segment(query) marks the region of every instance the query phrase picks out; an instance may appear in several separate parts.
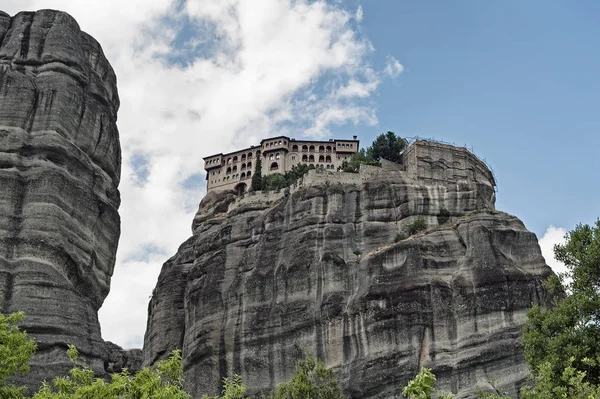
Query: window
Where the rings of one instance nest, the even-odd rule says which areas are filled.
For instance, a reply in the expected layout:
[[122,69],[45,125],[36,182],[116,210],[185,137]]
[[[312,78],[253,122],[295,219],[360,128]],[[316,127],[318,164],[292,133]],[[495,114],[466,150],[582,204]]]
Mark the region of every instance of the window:
[[242,162],[246,160],[246,154],[242,154],[241,156],[241,160]]
[[311,152],[314,152],[315,148],[312,144],[309,148],[310,153]]
[[292,150],[293,151],[297,152],[298,150],[298,145],[293,145]]
[[247,168],[250,169],[252,166],[252,162],[248,162],[247,164]]
[[326,156],[326,161],[327,163],[331,163],[332,161],[331,156],[327,155],[329,156]]
[[251,159],[253,155],[252,155],[251,151],[249,154],[248,152],[247,158],[250,159]]
[[308,162],[308,157],[307,155],[303,155],[302,158],[302,162]]
[[251,173],[252,172],[248,171],[246,176],[248,177],[246,178],[250,178],[251,177]]
[[246,168],[246,164],[244,164],[246,163],[242,164],[240,170],[245,170]]
[[295,158],[297,157],[293,156],[291,157],[292,161],[295,161],[297,159]]
[[308,146],[307,145],[303,145],[302,147],[302,151],[305,152],[309,151],[308,150]]
[[241,179],[245,179],[246,177],[245,173],[243,171],[241,174]]
[[324,152],[325,151],[325,147],[323,146],[319,146],[319,152]]
[[277,162],[273,162],[272,164],[271,162],[270,169],[271,171],[279,169],[278,168],[278,164]]
[[238,157],[236,156],[233,157],[233,161],[234,163],[238,162]]
[[325,157],[322,155],[320,156],[319,157],[319,162],[323,162],[325,161]]
[[230,174],[232,170],[231,167],[228,167],[226,171],[227,174]]
[[314,155],[310,155],[309,158],[309,162],[314,162],[315,158],[314,159]]
[[269,160],[273,160],[274,159],[274,155],[272,154],[270,154],[269,159]]
[[279,160],[280,159],[280,155],[278,152],[275,156],[275,159]]
[[327,152],[331,152],[332,151],[332,147],[331,146],[327,146],[326,149]]

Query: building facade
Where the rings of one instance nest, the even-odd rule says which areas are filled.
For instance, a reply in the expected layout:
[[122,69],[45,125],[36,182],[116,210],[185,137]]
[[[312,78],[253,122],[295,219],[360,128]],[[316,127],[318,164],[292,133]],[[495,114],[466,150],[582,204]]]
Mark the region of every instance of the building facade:
[[278,173],[282,174],[291,170],[294,165],[303,164],[320,166],[327,170],[335,170],[359,150],[359,141],[356,136],[349,140],[330,139],[326,141],[298,140],[284,136],[280,136],[262,140],[260,145],[251,147],[225,154],[216,154],[204,158],[207,184],[207,192],[221,190],[236,190],[240,192],[246,192],[250,188],[252,176],[255,172],[256,162],[260,156],[261,162],[261,172],[263,176]]

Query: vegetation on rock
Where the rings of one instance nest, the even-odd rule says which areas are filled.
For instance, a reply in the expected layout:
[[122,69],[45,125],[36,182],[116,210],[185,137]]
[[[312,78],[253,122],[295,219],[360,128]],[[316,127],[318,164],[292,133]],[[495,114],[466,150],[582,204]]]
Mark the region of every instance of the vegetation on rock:
[[7,383],[6,379],[11,376],[29,371],[29,362],[36,349],[36,345],[34,341],[27,336],[26,332],[20,331],[17,325],[25,316],[22,312],[10,314],[6,316],[0,313],[0,398],[20,398],[26,387],[18,387],[12,384]]
[[413,222],[408,224],[405,229],[408,236],[413,235],[419,232],[424,230],[428,227],[427,223],[423,218],[419,217],[418,219]]
[[368,165],[381,166],[379,160],[384,159],[394,162],[399,162],[401,158],[400,154],[408,144],[407,140],[396,135],[394,132],[389,131],[386,133],[382,133],[373,141],[372,145],[366,148],[362,148],[351,157],[349,161],[344,161],[339,170],[352,173],[358,173],[360,165]]

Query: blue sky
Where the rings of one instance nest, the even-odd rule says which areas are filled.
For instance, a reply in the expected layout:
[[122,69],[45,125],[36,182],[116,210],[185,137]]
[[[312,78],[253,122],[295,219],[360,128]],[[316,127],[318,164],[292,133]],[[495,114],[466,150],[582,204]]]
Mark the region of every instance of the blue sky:
[[598,46],[600,35],[600,3],[596,1],[412,1],[379,0],[361,2],[365,14],[360,29],[374,45],[373,64],[384,64],[386,54],[393,54],[406,68],[398,80],[382,85],[374,97],[379,123],[375,126],[348,126],[366,144],[382,131],[391,130],[401,135],[430,137],[471,147],[493,167],[498,183],[497,208],[516,215],[524,221],[527,227],[541,237],[550,224],[571,229],[577,222],[592,223],[600,216],[598,173],[600,169],[600,52]]
[[552,259],[552,245],[579,222],[593,223],[600,214],[597,172],[600,140],[599,79],[600,2],[594,1],[551,1],[303,0],[0,0],[0,9],[14,16],[18,11],[51,8],[66,11],[100,43],[117,76],[121,103],[118,120],[123,157],[121,184],[121,235],[111,290],[99,314],[103,337],[126,347],[141,347],[145,330],[147,305],[162,265],[191,234],[191,221],[206,190],[202,158],[211,154],[236,150],[259,142],[262,138],[284,134],[294,137],[321,138],[358,136],[365,147],[379,134],[389,130],[405,137],[432,138],[469,147],[493,167],[498,183],[497,208],[519,217],[539,238],[544,257],[552,267],[560,267]]

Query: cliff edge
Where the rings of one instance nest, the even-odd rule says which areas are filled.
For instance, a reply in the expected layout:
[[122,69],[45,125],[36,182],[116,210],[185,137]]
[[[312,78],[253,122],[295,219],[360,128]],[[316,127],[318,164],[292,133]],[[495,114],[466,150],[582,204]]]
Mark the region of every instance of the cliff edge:
[[39,346],[32,363],[32,371],[18,381],[33,386],[58,375],[64,375],[72,366],[66,355],[67,344],[74,344],[80,350],[80,359],[100,374],[105,373],[115,348],[105,345],[101,338],[97,312],[108,293],[120,231],[118,183],[120,178],[121,156],[116,122],[119,105],[115,75],[100,46],[92,37],[81,31],[76,21],[68,14],[52,10],[34,12],[22,12],[12,17],[0,11],[0,188],[0,312],[25,311],[26,318],[22,326]]
[[[252,394],[267,390],[291,377],[296,361],[309,351],[333,368],[347,396],[353,398],[394,398],[422,366],[432,367],[438,378],[438,386],[459,398],[473,397],[477,389],[490,388],[490,379],[514,396],[528,375],[521,344],[522,330],[528,308],[547,299],[541,282],[552,273],[542,257],[536,237],[516,217],[495,210],[495,180],[487,166],[466,149],[427,141],[416,141],[404,152],[402,165],[384,163],[383,167],[362,166],[359,174],[312,171],[293,188],[276,193],[251,193],[241,198],[229,191],[210,193],[202,201],[194,220],[193,234],[163,266],[150,306],[143,353],[144,365],[151,365],[175,348],[183,348],[185,385],[194,398],[216,391],[222,377],[240,373]],[[428,226],[424,231],[414,232],[415,221]]]

